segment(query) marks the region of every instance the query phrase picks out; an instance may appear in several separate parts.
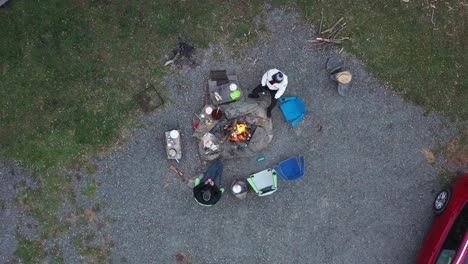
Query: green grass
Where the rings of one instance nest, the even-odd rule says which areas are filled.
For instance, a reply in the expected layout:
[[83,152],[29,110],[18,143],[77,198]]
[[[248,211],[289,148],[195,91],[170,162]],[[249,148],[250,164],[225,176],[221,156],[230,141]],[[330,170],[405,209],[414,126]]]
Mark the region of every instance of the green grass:
[[213,59],[217,61],[220,61],[221,57],[221,53],[217,51],[214,51],[212,54]]
[[86,167],[86,173],[89,175],[93,175],[97,170],[97,165],[95,164],[88,164]]
[[90,182],[89,180],[84,188],[83,187],[82,194],[86,196],[90,199],[92,199],[96,197],[97,190],[98,184],[95,180],[90,180]]
[[64,260],[63,253],[57,245],[56,245],[48,251],[46,247],[45,242],[41,240],[30,240],[23,235],[21,233],[17,232],[16,236],[18,244],[16,249],[14,255],[22,261],[19,263],[27,263],[25,264],[34,263],[46,263],[45,261],[46,257],[49,257],[49,263],[54,264],[61,264],[65,263]]
[[17,237],[18,245],[14,254],[16,256],[22,260],[22,263],[43,263],[46,256],[45,247],[39,240],[30,240],[18,232],[16,236]]
[[439,173],[437,178],[440,186],[441,186],[444,188],[450,188],[457,178],[457,174],[447,169],[442,169]]
[[347,28],[339,35],[351,37],[353,41],[344,43],[345,49],[356,55],[368,65],[369,69],[379,77],[385,84],[415,103],[421,105],[430,110],[442,112],[454,120],[464,121],[468,120],[468,76],[465,71],[468,60],[466,53],[466,45],[468,38],[466,24],[466,14],[468,8],[459,1],[452,0],[432,2],[436,5],[434,16],[436,25],[434,29],[431,21],[432,9],[427,1],[409,1],[411,2],[378,0],[356,1],[325,0],[319,1],[297,0],[274,0],[280,6],[297,4],[299,10],[318,30],[320,22],[323,9],[323,23],[322,30],[330,27],[342,16],[347,24]]
[[26,188],[20,192],[17,199],[19,204],[27,214],[33,216],[38,222],[37,234],[42,239],[54,239],[58,237],[67,230],[69,225],[58,218],[56,214],[63,212],[63,207],[65,202],[74,199],[74,192],[66,188],[71,184],[68,178],[61,176],[50,176],[42,179],[41,182],[41,187],[37,189]]
[[59,248],[58,246],[54,246],[56,247],[52,249],[50,253],[50,263],[53,264],[64,264],[65,262],[64,258],[63,253]]
[[[197,2],[164,0],[144,0],[136,3],[120,0],[106,1],[75,0],[66,3],[58,0],[30,1],[12,1],[9,8],[0,10],[1,27],[0,58],[0,103],[2,107],[0,114],[0,156],[4,158],[18,160],[27,168],[43,173],[55,172],[80,164],[90,156],[112,145],[123,129],[128,126],[138,107],[132,97],[144,88],[147,82],[159,87],[161,78],[167,73],[167,68],[162,67],[161,55],[170,52],[179,37],[201,47],[207,47],[209,43],[222,39],[226,32],[232,32],[232,38],[248,30],[252,24],[244,24],[238,31],[236,21],[248,21],[258,9],[243,5],[232,6],[229,17],[225,16],[225,6],[214,0]],[[220,31],[221,25],[225,31]]]
[[96,239],[96,235],[93,233],[87,233],[86,235],[78,234],[71,240],[71,244],[80,255],[89,257],[91,263],[109,263],[110,260],[107,259],[111,249],[114,246],[113,241],[110,240],[107,235],[103,235],[103,239],[105,240],[105,245],[102,246],[97,244]]
[[0,199],[0,209],[4,210],[5,209],[6,209],[8,202],[8,200],[4,199]]

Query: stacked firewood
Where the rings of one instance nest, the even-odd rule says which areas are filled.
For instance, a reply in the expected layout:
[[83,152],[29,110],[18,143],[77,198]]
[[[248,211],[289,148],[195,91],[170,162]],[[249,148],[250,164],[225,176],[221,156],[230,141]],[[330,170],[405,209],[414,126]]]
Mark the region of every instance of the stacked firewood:
[[341,31],[346,28],[346,22],[344,22],[344,18],[342,17],[331,27],[327,29],[322,31],[322,21],[321,19],[320,26],[318,33],[318,37],[312,40],[308,40],[313,44],[314,47],[322,47],[334,44],[340,44],[347,40],[351,40],[351,38],[347,37],[340,37],[338,36]]

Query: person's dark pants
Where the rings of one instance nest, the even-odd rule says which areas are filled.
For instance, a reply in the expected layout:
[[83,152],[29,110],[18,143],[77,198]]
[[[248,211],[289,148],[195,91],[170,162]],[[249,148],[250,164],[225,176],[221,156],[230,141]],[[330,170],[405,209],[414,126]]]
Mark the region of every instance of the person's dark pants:
[[205,183],[208,179],[210,179],[214,182],[216,186],[220,187],[221,185],[221,178],[223,171],[223,166],[224,166],[221,160],[216,160],[216,161],[208,170],[204,175],[202,179],[201,178],[201,183]]
[[274,107],[276,106],[278,99],[275,98],[275,97],[277,90],[270,90],[267,86],[263,86],[260,84],[252,91],[251,96],[254,98],[258,98],[260,93],[265,92],[269,92],[271,96],[271,101],[270,105],[267,109],[267,115],[270,116],[271,116],[271,112]]

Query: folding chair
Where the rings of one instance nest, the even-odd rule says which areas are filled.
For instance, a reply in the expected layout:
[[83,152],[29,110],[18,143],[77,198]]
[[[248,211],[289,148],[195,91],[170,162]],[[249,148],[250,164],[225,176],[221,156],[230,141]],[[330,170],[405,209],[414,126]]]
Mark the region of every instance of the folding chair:
[[305,107],[303,102],[300,97],[281,97],[280,99],[279,97],[280,107],[287,122],[291,123],[292,128],[293,127],[295,126],[301,121],[305,114]]
[[280,162],[277,166],[274,167],[274,171],[276,171],[283,179],[287,181],[291,181],[296,180],[302,177],[304,174],[305,165],[304,160],[304,156],[296,156],[298,157],[293,157],[284,161]]
[[247,180],[250,185],[255,192],[256,192],[258,196],[264,196],[269,195],[273,193],[277,190],[278,183],[277,182],[277,174],[274,170],[270,169],[267,169],[260,172],[254,174],[248,177]]

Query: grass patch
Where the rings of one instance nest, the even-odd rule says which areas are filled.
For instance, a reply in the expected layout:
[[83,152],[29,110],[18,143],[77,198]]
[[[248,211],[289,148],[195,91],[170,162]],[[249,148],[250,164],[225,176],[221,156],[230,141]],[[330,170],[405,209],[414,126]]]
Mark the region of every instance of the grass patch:
[[86,167],[86,172],[88,175],[92,175],[96,173],[95,172],[97,171],[97,165],[95,164],[88,164]]
[[99,212],[103,209],[109,206],[109,204],[104,202],[98,202],[100,203],[96,203],[94,206],[94,209],[98,212]]
[[442,168],[439,174],[439,183],[443,186],[448,186],[452,184],[461,174],[465,173],[468,167],[468,129],[465,129],[459,136],[455,137],[451,140],[447,146],[439,146],[436,151],[438,155],[442,156],[444,159],[444,163],[442,164]]
[[85,256],[91,256],[101,254],[99,253],[103,250],[100,246],[96,245],[91,245],[92,242],[94,242],[95,236],[94,234],[88,234],[85,236],[81,235],[77,235],[77,236],[73,238],[71,242],[75,249],[80,255]]
[[443,153],[447,160],[448,165],[459,168],[468,168],[468,129],[465,129],[461,134],[453,139],[448,145],[446,149]]
[[443,187],[443,188],[447,188],[451,187],[454,182],[455,182],[457,178],[457,174],[447,169],[443,169],[439,172],[438,177],[439,185]]
[[60,247],[56,246],[51,250],[50,259],[50,263],[53,264],[63,264],[65,263],[63,253],[59,248]]
[[91,263],[102,263],[106,262],[108,256],[109,256],[111,248],[114,246],[113,242],[104,234],[105,246],[97,245],[95,240],[96,238],[95,234],[89,233],[85,235],[80,234],[76,236],[71,240],[71,244],[80,255],[89,257]]
[[4,210],[4,208],[5,210],[8,204],[8,200],[4,199],[0,199],[0,209]]
[[[332,26],[339,18],[344,17],[347,27],[340,35],[351,37],[353,41],[344,43],[345,48],[356,55],[367,64],[369,69],[388,85],[408,99],[433,111],[439,111],[454,119],[466,121],[468,117],[468,76],[466,72],[466,44],[468,40],[464,21],[468,7],[458,0],[432,1],[436,8],[431,7],[429,2],[419,1],[393,1],[377,0],[351,1],[329,0],[314,1],[300,0],[274,0],[278,6],[297,6],[299,10],[318,30],[323,10],[323,25],[322,30]],[[431,17],[434,10],[434,26],[431,21]]]
[[250,31],[248,30],[252,28],[252,27],[251,23],[243,22],[241,22],[237,27],[236,33],[235,37],[240,39],[246,37],[247,37]]
[[18,232],[17,232],[16,236],[18,243],[17,249],[14,253],[14,255],[21,259],[23,263],[43,263],[45,259],[46,255],[45,247],[40,240],[30,240]]
[[37,189],[25,188],[19,194],[17,200],[19,204],[27,214],[33,216],[38,222],[38,227],[37,234],[42,239],[53,239],[58,237],[68,229],[69,224],[61,221],[57,216],[59,213],[63,212],[64,203],[75,199],[75,194],[72,189],[69,188],[70,180],[63,176],[49,176],[41,179],[40,183],[41,187]]
[[220,61],[221,57],[221,53],[217,51],[214,51],[212,54],[213,59],[217,61]]
[[96,196],[98,184],[95,180],[90,180],[90,182],[89,180],[84,188],[83,187],[82,194],[91,199],[94,199]]
[[117,222],[117,219],[111,216],[107,215],[106,215],[104,219],[106,223],[110,223],[113,224]]

